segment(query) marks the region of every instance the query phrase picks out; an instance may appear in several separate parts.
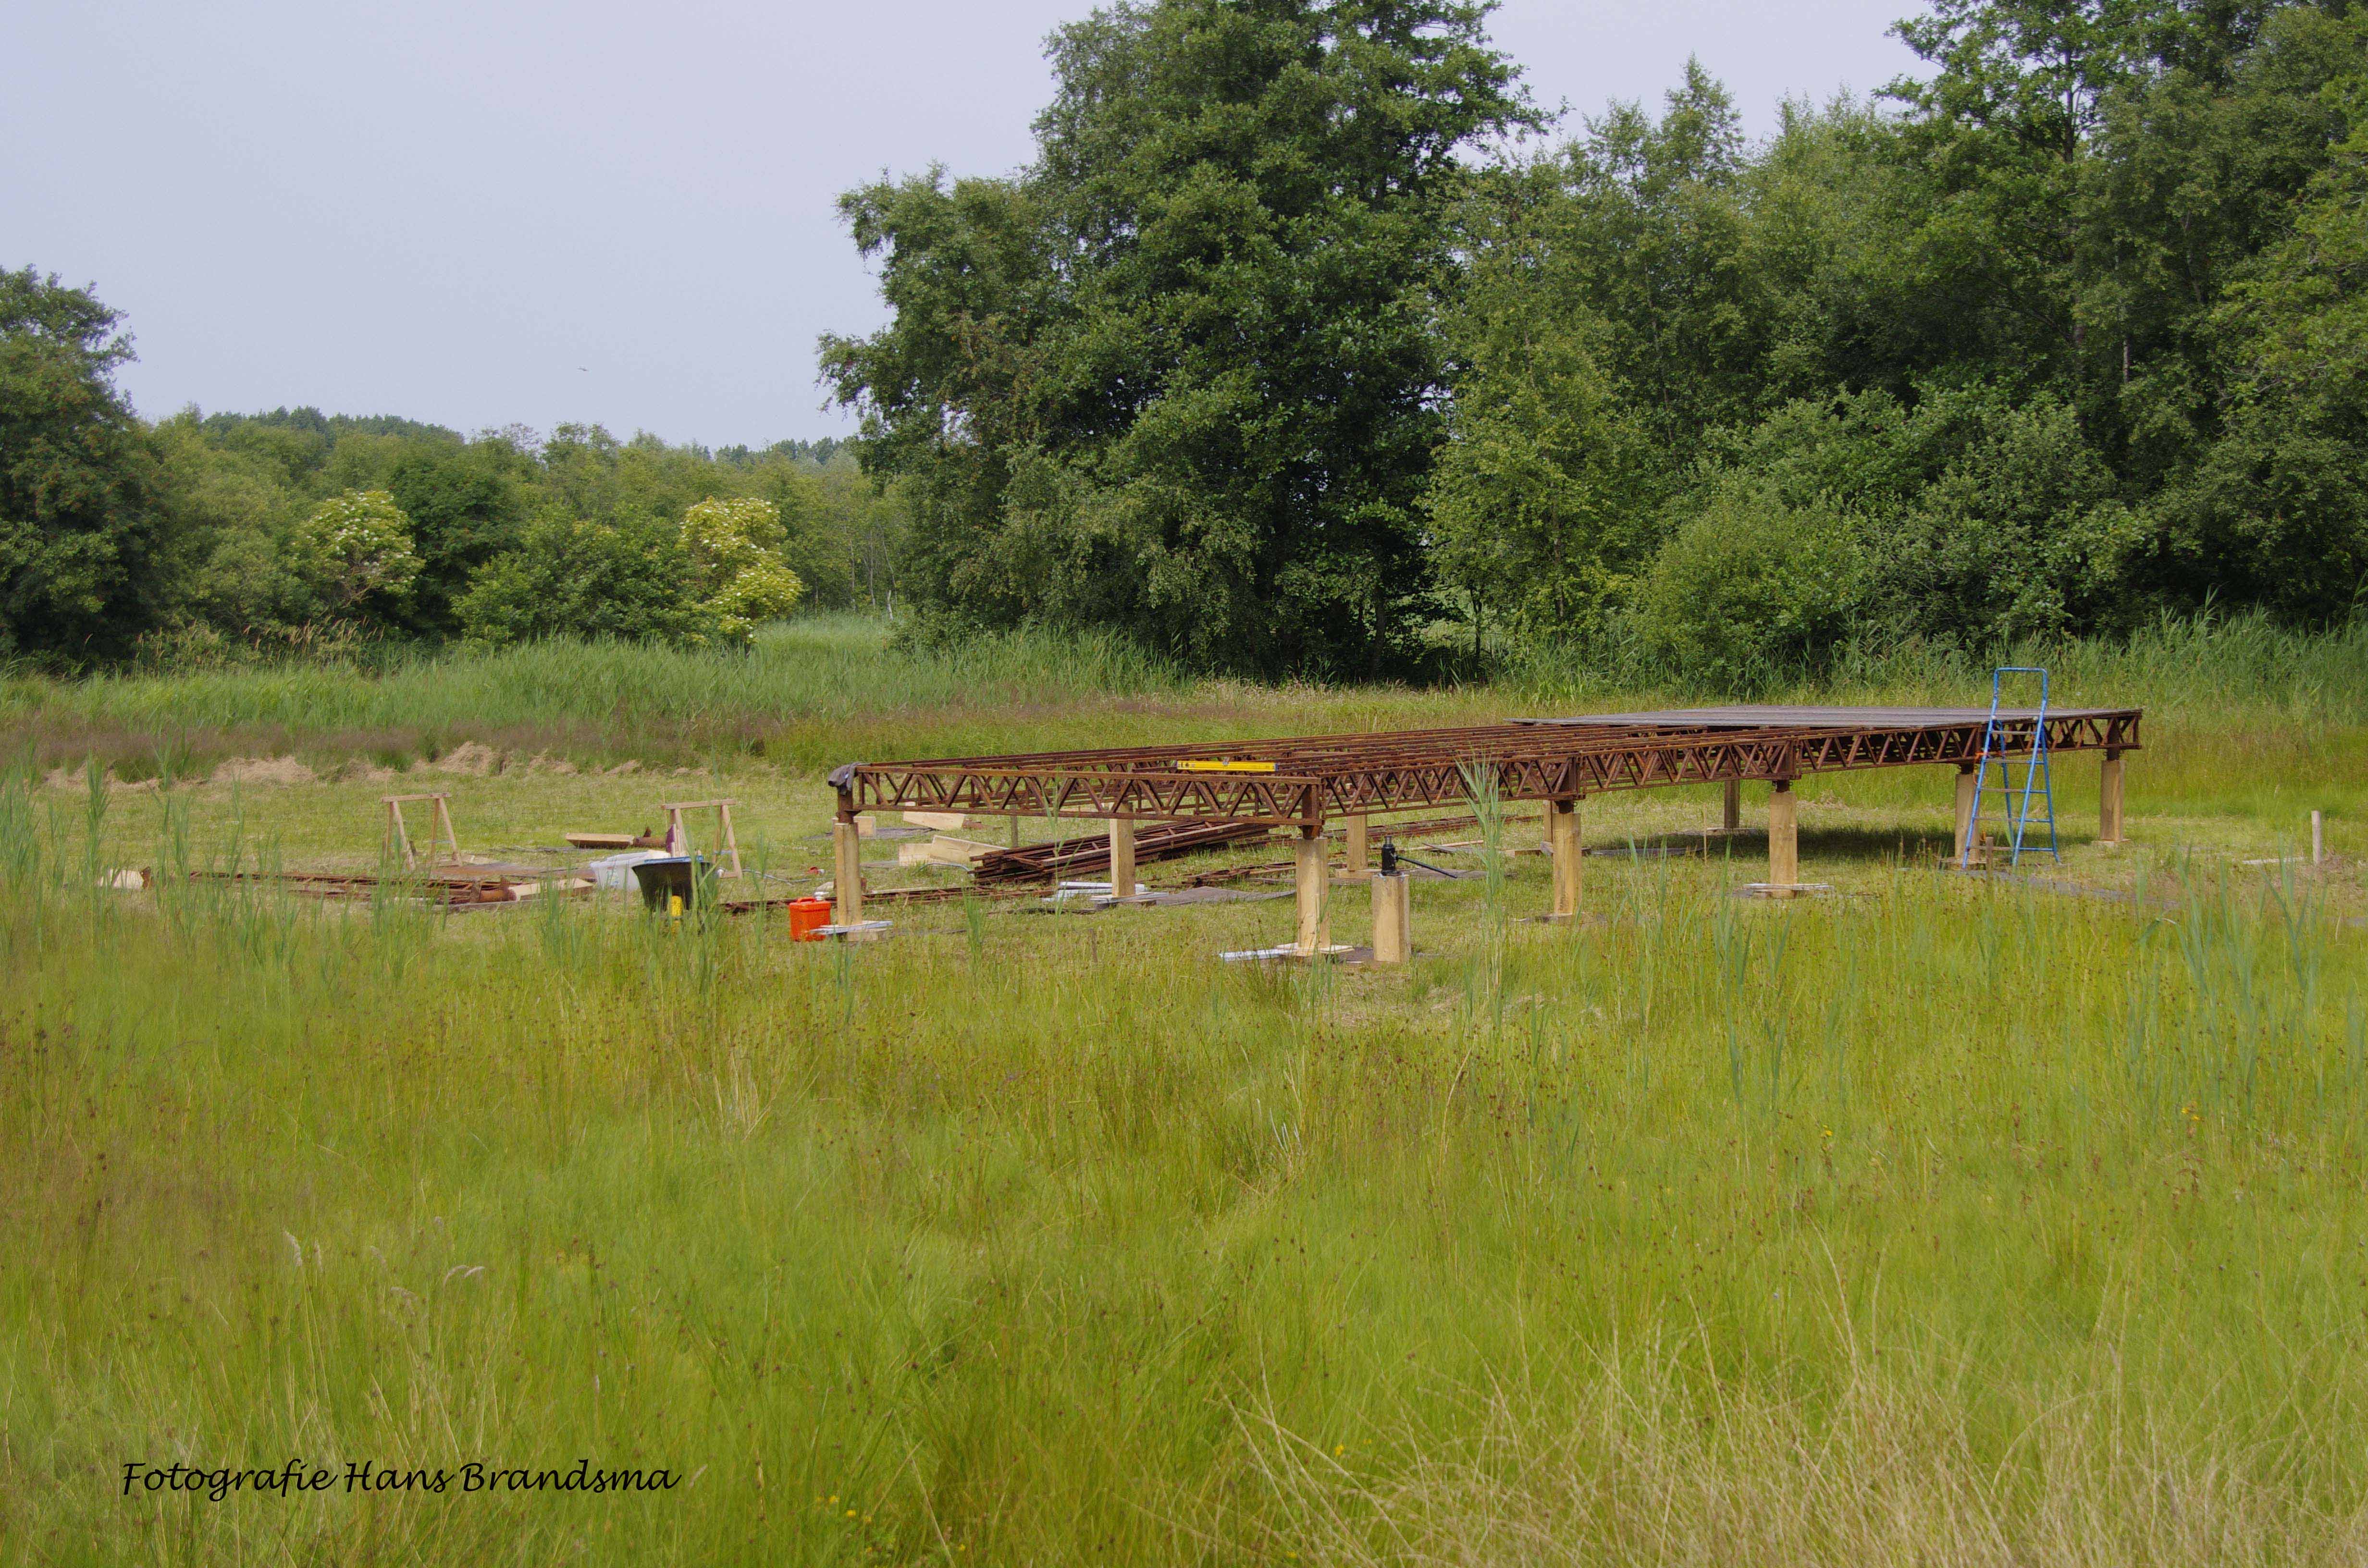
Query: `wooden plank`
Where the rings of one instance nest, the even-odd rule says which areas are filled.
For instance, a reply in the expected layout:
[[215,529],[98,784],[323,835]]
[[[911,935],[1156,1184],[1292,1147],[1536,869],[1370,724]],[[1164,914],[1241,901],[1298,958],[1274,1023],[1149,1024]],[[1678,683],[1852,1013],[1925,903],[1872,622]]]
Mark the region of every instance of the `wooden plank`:
[[1797,799],[1789,780],[1778,780],[1774,785],[1770,796],[1769,825],[1770,866],[1768,894],[1771,897],[1789,897],[1792,887],[1798,882]]
[[1575,918],[1580,908],[1583,860],[1578,807],[1576,801],[1553,801],[1547,817],[1549,851],[1552,857],[1553,915],[1565,920]]
[[1294,863],[1297,915],[1295,946],[1301,953],[1312,956],[1329,947],[1328,911],[1329,880],[1326,847],[1320,836],[1303,836],[1294,843]]
[[1137,886],[1135,824],[1130,819],[1112,819],[1108,825],[1111,892],[1115,898],[1133,897]]
[[1402,872],[1386,875],[1376,873],[1372,877],[1373,900],[1372,945],[1375,965],[1402,965],[1411,960],[1409,878]]
[[2123,758],[2119,751],[2108,750],[2104,755],[2100,774],[2100,812],[2099,841],[2100,845],[2119,846],[2123,840]]
[[860,828],[852,822],[839,821],[833,824],[835,912],[837,925],[856,927],[863,923],[863,891]]
[[1956,776],[1952,846],[1952,856],[1961,860],[1966,856],[1975,826],[1974,821],[1978,778],[1977,770],[1972,766],[1961,766]]
[[909,841],[897,845],[897,857],[900,865],[934,863],[971,867],[983,856],[1002,852],[996,846],[939,835],[926,840]]

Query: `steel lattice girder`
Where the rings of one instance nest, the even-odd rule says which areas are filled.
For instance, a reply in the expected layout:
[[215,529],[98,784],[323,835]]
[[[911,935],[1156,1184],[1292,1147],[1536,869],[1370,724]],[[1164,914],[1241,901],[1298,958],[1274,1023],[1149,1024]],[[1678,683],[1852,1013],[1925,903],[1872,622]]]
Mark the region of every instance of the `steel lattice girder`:
[[[1469,801],[1492,776],[1501,801],[1570,801],[1615,790],[1728,781],[1787,781],[1817,773],[1933,764],[1971,765],[1980,756],[1986,719],[1957,714],[1926,722],[1886,710],[1865,724],[1772,725],[1747,728],[1668,723],[1529,723],[841,766],[829,776],[843,812],[899,809],[1069,818],[1224,819],[1315,826],[1330,816],[1375,813]],[[2086,710],[2046,716],[2049,751],[2139,750],[2140,710]],[[2030,756],[2037,721],[2002,718],[2003,756]],[[1179,765],[1219,760],[1273,771],[1194,771]]]

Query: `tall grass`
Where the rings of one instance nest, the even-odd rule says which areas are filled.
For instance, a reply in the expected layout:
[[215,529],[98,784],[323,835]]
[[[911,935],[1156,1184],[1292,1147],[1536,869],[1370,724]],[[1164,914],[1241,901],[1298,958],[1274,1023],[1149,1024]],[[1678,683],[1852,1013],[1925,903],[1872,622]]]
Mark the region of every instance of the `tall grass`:
[[176,675],[102,675],[74,682],[20,676],[0,687],[0,738],[55,761],[106,753],[130,759],[202,736],[216,754],[227,744],[330,751],[442,746],[482,738],[622,755],[757,749],[785,728],[947,705],[1001,710],[1177,691],[1180,678],[1119,639],[1010,633],[946,649],[889,650],[884,622],[842,614],[768,626],[745,653],[557,640],[486,653],[417,656],[383,670],[310,663]]
[[[1691,689],[1634,662],[1532,651],[1508,663],[1494,683],[1428,688],[1274,687],[1188,677],[1120,639],[1018,633],[928,650],[891,646],[884,622],[837,615],[768,627],[745,653],[557,641],[487,653],[420,656],[382,670],[302,662],[262,669],[105,676],[72,682],[21,676],[0,684],[0,755],[72,768],[93,757],[125,778],[198,771],[228,756],[295,754],[329,767],[357,756],[400,767],[472,741],[508,752],[675,764],[747,757],[809,772],[860,758],[1210,738],[1222,734],[1445,724],[1531,713],[1727,699],[1733,693]],[[2163,620],[2125,642],[2083,641],[2013,650],[2013,661],[2052,667],[2057,702],[2132,704],[2210,727],[2263,720],[2368,723],[2368,622],[2329,633],[2299,633],[2251,617]],[[1766,694],[1777,700],[1980,704],[1988,697],[1988,664],[1951,649],[1917,644],[1875,653],[1849,650],[1823,678]]]
[[[1845,647],[1830,668],[1814,679],[1774,680],[1761,699],[1772,701],[1883,701],[1947,705],[1987,704],[1993,664],[2036,665],[2051,669],[2055,701],[2139,706],[2179,717],[2213,716],[2237,710],[2266,717],[2368,723],[2368,619],[2328,631],[2297,631],[2248,611],[2239,616],[2165,616],[2124,639],[2098,637],[2027,642],[1987,656],[1929,642]],[[1549,652],[1531,651],[1510,659],[1504,678],[1510,689],[1549,703],[1565,704],[1648,690],[1683,700],[1725,700],[1731,693],[1688,687],[1650,667],[1615,657],[1587,668]]]
[[[1289,903],[1032,918],[976,908],[899,913],[899,937],[871,949],[791,948],[755,924],[680,922],[558,901],[506,916],[325,907],[169,879],[143,901],[90,890],[80,846],[107,799],[29,789],[0,787],[0,1561],[758,1562],[2353,1562],[2368,1548],[2368,1183],[2364,938],[2284,882],[2165,868],[2155,895],[2126,903],[2062,899],[1891,868],[1853,900],[1744,905],[1717,864],[1595,859],[1577,928],[1512,919],[1546,900],[1535,862],[1418,892],[1419,965],[1401,974],[1271,975],[1209,960]],[[273,1466],[663,1466],[682,1484],[648,1495],[120,1495],[123,1463]],[[1354,940],[1361,900],[1338,899],[1335,939]]]

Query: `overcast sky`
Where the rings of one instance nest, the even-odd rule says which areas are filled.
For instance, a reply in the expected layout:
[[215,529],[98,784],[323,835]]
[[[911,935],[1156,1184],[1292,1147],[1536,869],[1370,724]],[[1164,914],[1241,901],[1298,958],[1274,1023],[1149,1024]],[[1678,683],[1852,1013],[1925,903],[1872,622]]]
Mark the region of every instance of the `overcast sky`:
[[[1030,119],[1050,94],[1042,38],[1092,0],[873,0],[868,4],[392,0],[22,0],[0,9],[0,265],[52,270],[126,312],[141,358],[122,377],[143,415],[314,404],[330,412],[401,414],[464,429],[578,420],[716,445],[846,433],[814,381],[816,335],[873,328],[884,316],[872,281],[835,216],[834,195],[885,169],[1000,174],[1028,160]],[[1782,97],[1874,90],[1914,62],[1885,29],[1914,0],[1507,0],[1493,27],[1542,103],[1594,114],[1612,97],[1657,102],[1691,51],[1730,85],[1755,135],[1771,130]]]

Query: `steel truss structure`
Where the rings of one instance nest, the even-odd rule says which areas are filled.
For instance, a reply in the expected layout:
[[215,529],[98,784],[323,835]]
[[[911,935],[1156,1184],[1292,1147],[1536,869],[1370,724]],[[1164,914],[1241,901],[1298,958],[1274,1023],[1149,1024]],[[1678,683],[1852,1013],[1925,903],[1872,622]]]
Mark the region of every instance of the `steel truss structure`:
[[[1987,710],[1737,708],[1513,722],[1459,728],[847,765],[830,774],[843,821],[864,810],[900,809],[1062,818],[1248,822],[1318,830],[1326,819],[1467,803],[1490,788],[1501,801],[1571,801],[1616,790],[1732,781],[1790,782],[1814,774],[1920,765],[1974,766],[1981,756]],[[2043,722],[2048,752],[2102,751],[2111,756],[2139,748],[2139,709],[2090,709],[2000,714],[1993,755],[2028,756]]]

